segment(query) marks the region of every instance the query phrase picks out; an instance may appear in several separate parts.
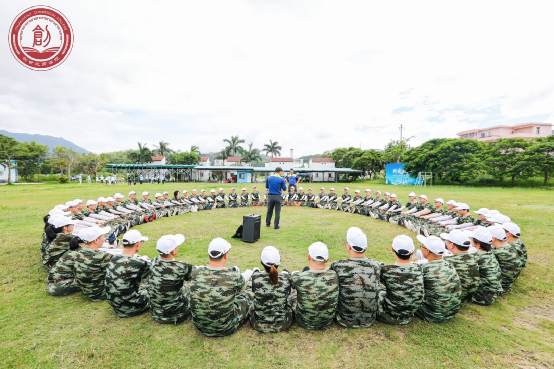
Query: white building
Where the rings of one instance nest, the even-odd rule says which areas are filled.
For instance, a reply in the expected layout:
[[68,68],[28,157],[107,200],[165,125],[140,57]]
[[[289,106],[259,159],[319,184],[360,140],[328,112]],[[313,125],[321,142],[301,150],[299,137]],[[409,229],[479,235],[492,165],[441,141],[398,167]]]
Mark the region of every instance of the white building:
[[241,162],[242,157],[228,157],[228,158],[224,160],[224,162],[223,166],[247,166],[247,163]]
[[[211,177],[211,171],[209,170],[194,170],[192,174],[192,179],[196,181],[208,181]],[[199,166],[211,166],[210,158],[206,157],[201,157],[200,159]]]
[[[308,166],[311,169],[318,169],[335,168],[335,161],[331,158],[310,158]],[[335,182],[335,173],[331,172],[315,172],[310,174],[311,180],[314,182]]]
[[271,168],[282,167],[284,171],[287,171],[294,168],[298,168],[303,167],[304,163],[303,164],[303,159],[295,159],[292,157],[272,157],[268,163],[264,163],[266,168]]
[[[8,168],[6,167],[0,166],[0,183],[7,183],[8,179]],[[16,162],[12,159],[12,164],[11,177],[10,179],[12,183],[16,183],[18,180],[18,175],[16,167]]]
[[152,156],[152,164],[157,165],[166,165],[166,160],[165,156]]

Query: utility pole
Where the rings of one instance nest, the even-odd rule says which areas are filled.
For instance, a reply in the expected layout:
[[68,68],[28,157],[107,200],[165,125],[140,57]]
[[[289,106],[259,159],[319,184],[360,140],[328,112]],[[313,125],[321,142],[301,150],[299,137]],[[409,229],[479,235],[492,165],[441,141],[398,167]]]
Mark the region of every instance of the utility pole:
[[405,129],[401,123],[400,130],[400,143],[399,141],[400,149],[400,154],[397,159],[397,163],[399,163],[400,162],[400,158],[402,154],[403,136],[403,130]]

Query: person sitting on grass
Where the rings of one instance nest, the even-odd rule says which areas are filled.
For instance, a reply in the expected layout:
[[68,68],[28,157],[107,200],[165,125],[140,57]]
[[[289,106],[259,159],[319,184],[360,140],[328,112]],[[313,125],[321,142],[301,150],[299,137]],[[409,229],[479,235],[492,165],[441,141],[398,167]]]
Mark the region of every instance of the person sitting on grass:
[[505,229],[500,226],[492,226],[487,228],[492,236],[492,251],[499,263],[502,277],[502,290],[501,295],[506,294],[511,289],[512,285],[520,274],[522,267],[522,265],[517,252],[507,241]]
[[60,216],[58,215],[49,220],[50,224],[46,229],[47,240],[49,241],[45,251],[45,266],[49,269],[53,267],[61,256],[70,249],[70,242],[74,236],[72,233],[74,229],[74,225],[79,221],[73,220],[67,216]]
[[509,222],[511,223],[504,223],[502,226],[506,233],[506,241],[515,249],[518,254],[518,257],[520,261],[522,268],[526,266],[527,258],[527,250],[524,244],[521,239],[521,229],[517,224]]
[[477,251],[474,255],[479,267],[480,282],[478,289],[473,296],[472,303],[487,306],[492,305],[502,291],[501,276],[501,272],[499,264],[496,258],[492,252],[492,237],[489,231],[485,228],[481,228],[469,233],[470,240]]
[[185,241],[185,237],[181,234],[163,236],[157,241],[156,248],[159,256],[152,260],[150,267],[151,271],[148,290],[152,318],[157,322],[163,324],[177,324],[186,320],[190,315],[190,302],[189,297],[190,291],[185,282],[191,281],[192,275],[196,267],[188,263],[175,260],[180,245]]
[[84,241],[77,236],[74,236],[70,242],[70,249],[61,256],[53,267],[50,268],[49,274],[47,280],[47,289],[51,296],[65,296],[80,291],[79,286],[75,279],[75,260],[77,252],[82,248],[80,244]]

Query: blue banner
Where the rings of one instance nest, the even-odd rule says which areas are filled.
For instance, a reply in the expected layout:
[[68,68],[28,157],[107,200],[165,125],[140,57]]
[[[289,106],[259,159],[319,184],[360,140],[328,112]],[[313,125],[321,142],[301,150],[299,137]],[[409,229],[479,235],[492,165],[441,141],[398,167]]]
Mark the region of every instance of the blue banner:
[[403,163],[394,163],[390,164],[386,164],[386,184],[399,185],[416,185],[416,179],[410,176],[408,172],[403,169],[405,164]]

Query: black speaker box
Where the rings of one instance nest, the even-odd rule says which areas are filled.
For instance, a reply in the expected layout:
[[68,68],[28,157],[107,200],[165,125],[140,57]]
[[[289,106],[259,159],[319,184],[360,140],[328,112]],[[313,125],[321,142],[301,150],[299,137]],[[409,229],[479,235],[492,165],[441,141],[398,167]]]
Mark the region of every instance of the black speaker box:
[[259,215],[251,214],[243,216],[243,224],[242,241],[251,243],[255,242],[259,240],[260,236],[261,216]]

